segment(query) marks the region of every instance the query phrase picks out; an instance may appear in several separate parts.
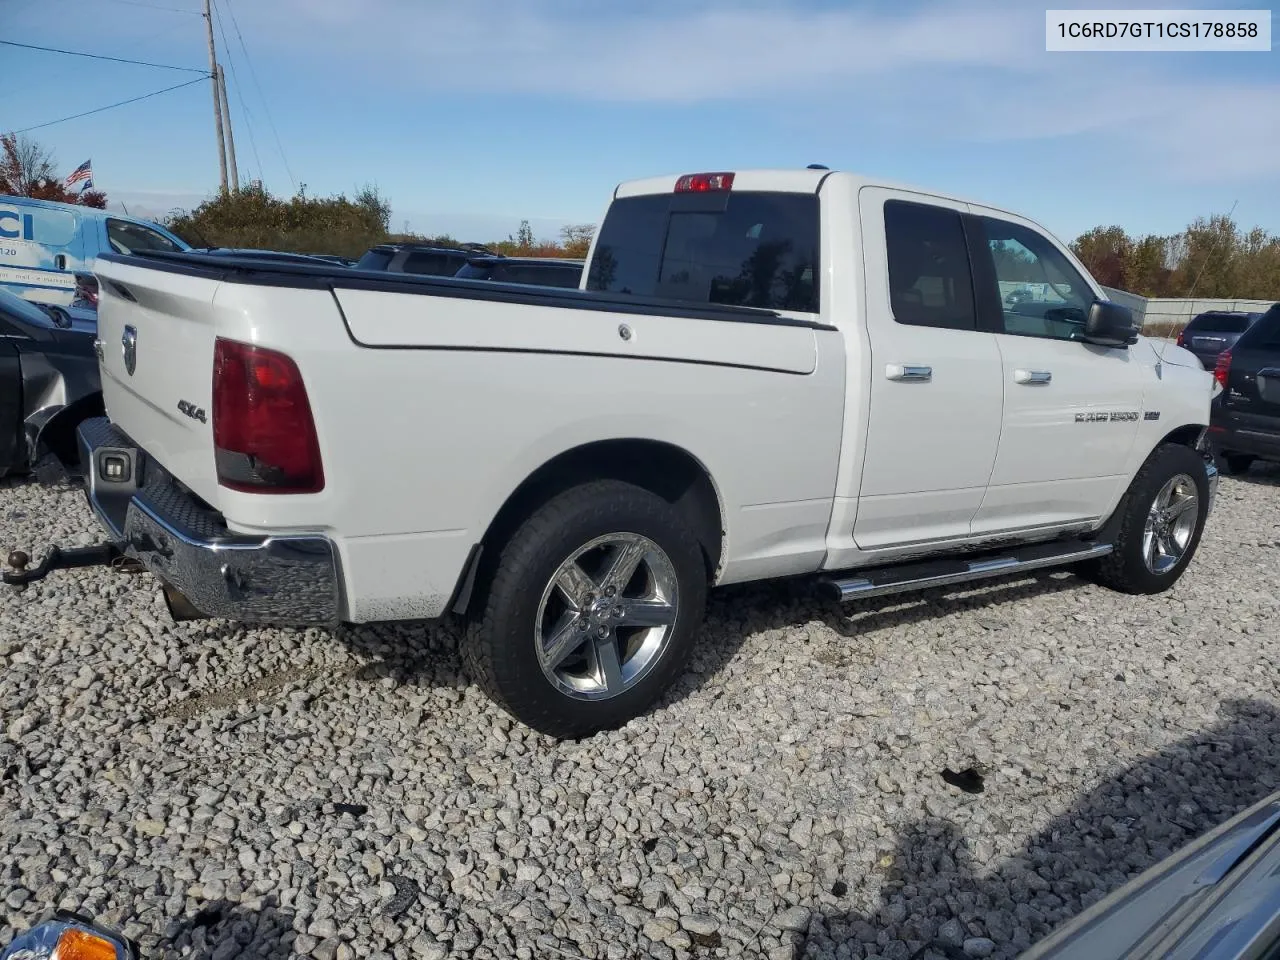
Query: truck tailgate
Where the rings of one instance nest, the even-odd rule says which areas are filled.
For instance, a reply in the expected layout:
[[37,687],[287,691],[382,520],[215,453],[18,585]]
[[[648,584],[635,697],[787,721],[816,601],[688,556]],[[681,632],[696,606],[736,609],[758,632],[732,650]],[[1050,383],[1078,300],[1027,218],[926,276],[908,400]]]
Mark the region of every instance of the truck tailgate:
[[111,421],[208,503],[216,503],[217,489],[210,418],[214,345],[217,329],[214,295],[220,280],[100,261],[96,271],[100,281],[98,332],[102,352],[100,365],[105,406]]

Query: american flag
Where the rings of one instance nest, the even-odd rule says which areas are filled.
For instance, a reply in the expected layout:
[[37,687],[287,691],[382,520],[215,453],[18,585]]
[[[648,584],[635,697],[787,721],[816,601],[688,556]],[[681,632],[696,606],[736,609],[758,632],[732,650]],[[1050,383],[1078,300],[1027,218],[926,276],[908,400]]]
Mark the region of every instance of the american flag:
[[65,180],[65,187],[69,188],[74,184],[82,182],[85,185],[81,188],[82,192],[92,187],[92,176],[91,161],[87,160],[74,170]]

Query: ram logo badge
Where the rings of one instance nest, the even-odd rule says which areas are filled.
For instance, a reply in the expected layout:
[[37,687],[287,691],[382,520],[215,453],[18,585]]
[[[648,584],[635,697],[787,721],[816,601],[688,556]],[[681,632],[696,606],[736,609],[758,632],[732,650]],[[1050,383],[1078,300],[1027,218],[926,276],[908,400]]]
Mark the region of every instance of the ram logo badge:
[[207,422],[206,410],[184,400],[179,400],[178,405],[178,410],[186,416],[203,423]]

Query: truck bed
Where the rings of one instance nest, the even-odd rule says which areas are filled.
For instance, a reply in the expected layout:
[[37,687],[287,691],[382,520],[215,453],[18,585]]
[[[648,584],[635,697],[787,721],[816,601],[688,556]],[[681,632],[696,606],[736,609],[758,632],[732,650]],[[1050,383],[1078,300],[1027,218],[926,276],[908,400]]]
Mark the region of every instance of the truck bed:
[[[840,445],[812,439],[839,436],[844,412],[844,353],[840,332],[818,321],[762,310],[446,278],[406,276],[227,256],[152,254],[100,258],[103,397],[114,426],[225,519],[231,533],[250,535],[324,535],[335,542],[344,576],[344,619],[359,621],[439,615],[472,551],[505,501],[534,473],[558,457],[602,441],[638,440],[686,450],[716,478],[728,537],[719,578],[723,583],[779,569],[778,552],[786,548],[782,574],[816,570],[824,555]],[[213,357],[218,338],[288,354],[305,382],[324,466],[324,489],[300,495],[245,492],[219,484],[212,433]],[[132,338],[134,370],[127,369],[125,341]]]
[[770,310],[732,305],[682,303],[667,299],[625,296],[614,293],[515,284],[459,278],[382,272],[341,267],[259,260],[249,256],[151,251],[125,255],[111,253],[99,256],[98,261],[125,264],[223,282],[324,290],[362,290],[414,294],[501,303],[519,303],[548,307],[640,315],[655,314],[664,316],[832,330],[832,326],[806,318],[789,316]]

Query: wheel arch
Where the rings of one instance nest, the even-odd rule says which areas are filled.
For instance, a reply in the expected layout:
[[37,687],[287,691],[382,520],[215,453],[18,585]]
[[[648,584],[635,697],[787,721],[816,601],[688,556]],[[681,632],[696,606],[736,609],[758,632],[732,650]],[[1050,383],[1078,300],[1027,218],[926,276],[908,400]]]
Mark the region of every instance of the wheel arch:
[[1168,432],[1155,446],[1152,451],[1168,444],[1176,444],[1195,448],[1201,436],[1205,431],[1207,424],[1188,423],[1180,426]]
[[1199,445],[1206,429],[1206,424],[1190,422],[1180,425],[1166,432],[1158,441],[1154,443],[1134,468],[1125,485],[1119,492],[1106,519],[1093,535],[1099,540],[1112,539],[1118,531],[1130,490],[1134,481],[1145,465],[1164,447],[1171,445],[1182,446],[1201,452]]
[[42,445],[57,456],[66,467],[76,467],[78,463],[75,429],[84,420],[92,417],[106,415],[103,395],[99,390],[82,396],[60,408],[47,418],[30,418],[27,423],[28,444],[33,457],[37,455]]
[[587,442],[562,452],[539,466],[507,496],[468,559],[449,609],[461,615],[469,609],[476,586],[484,583],[502,545],[531,514],[551,498],[571,488],[593,480],[616,480],[632,483],[662,497],[686,517],[702,550],[709,580],[713,583],[723,563],[726,520],[723,498],[704,462],[682,447],[668,442],[639,438],[622,438]]

